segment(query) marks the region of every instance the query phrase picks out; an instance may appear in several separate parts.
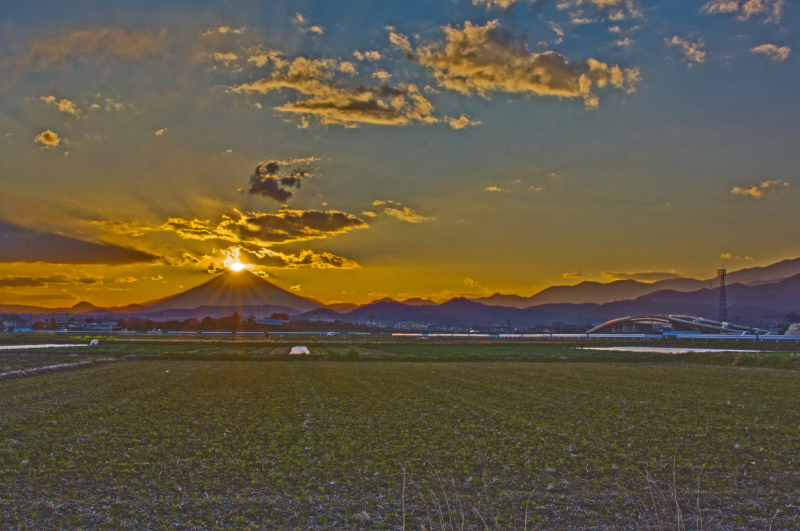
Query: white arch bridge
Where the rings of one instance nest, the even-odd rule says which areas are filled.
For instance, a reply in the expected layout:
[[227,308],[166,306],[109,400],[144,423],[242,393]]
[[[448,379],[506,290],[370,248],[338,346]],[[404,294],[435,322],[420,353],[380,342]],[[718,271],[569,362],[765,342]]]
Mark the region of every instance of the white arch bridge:
[[661,331],[686,332],[696,332],[707,334],[756,335],[768,335],[773,333],[768,330],[725,322],[721,322],[694,316],[684,315],[650,314],[644,314],[613,319],[588,331],[587,334],[617,334],[624,333],[647,334]]

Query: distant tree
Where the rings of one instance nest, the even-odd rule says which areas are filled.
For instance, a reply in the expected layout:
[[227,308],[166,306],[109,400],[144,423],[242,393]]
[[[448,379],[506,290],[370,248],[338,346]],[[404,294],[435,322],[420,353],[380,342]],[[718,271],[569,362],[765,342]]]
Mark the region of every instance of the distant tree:
[[46,324],[40,321],[37,321],[33,323],[32,328],[35,331],[41,330],[45,330],[46,328]]
[[238,312],[234,312],[232,316],[232,324],[231,322],[232,331],[238,331],[242,329],[242,321],[240,316]]
[[799,314],[795,311],[794,311],[784,315],[784,319],[790,322],[791,323],[800,323],[800,314]]
[[199,330],[204,331],[210,331],[214,329],[216,325],[216,320],[209,316],[205,316],[202,320],[199,325]]
[[279,320],[289,320],[289,318],[288,314],[284,313],[273,313],[271,316],[272,319]]
[[95,318],[90,316],[90,317],[87,318],[85,322],[88,323],[95,323],[96,321],[96,319]]

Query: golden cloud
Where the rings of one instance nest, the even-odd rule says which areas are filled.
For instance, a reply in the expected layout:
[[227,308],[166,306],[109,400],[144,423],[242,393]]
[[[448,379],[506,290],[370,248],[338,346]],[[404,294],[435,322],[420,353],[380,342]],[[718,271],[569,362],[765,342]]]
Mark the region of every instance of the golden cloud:
[[397,208],[387,208],[383,211],[387,214],[400,220],[412,223],[419,223],[425,221],[433,220],[435,218],[428,217],[424,217],[408,207],[404,207],[402,210]]
[[285,55],[283,52],[261,47],[255,47],[248,50],[248,55],[247,63],[252,62],[258,67],[262,67],[271,61],[278,65],[285,65],[285,60],[281,58]]
[[232,52],[225,52],[227,53],[219,52],[215,52],[209,55],[215,61],[220,62],[228,66],[231,62],[236,61],[238,57],[236,53]]
[[702,12],[709,14],[722,14],[739,13],[738,19],[743,20],[747,20],[752,17],[760,15],[765,17],[763,23],[780,23],[785,5],[785,0],[710,0],[701,9]]
[[39,69],[45,69],[53,64],[71,57],[77,57],[82,60],[112,57],[119,59],[137,59],[157,53],[164,45],[166,40],[166,32],[131,32],[118,28],[96,28],[68,31],[55,36],[36,40],[29,44],[24,53],[17,58],[18,67],[32,66]]
[[208,36],[216,34],[227,35],[240,35],[246,33],[246,27],[234,28],[230,26],[220,26],[217,28],[210,29],[200,34],[203,36]]
[[[560,9],[562,5],[566,7],[573,6],[579,6],[583,4],[590,4],[599,7],[607,7],[616,6],[624,3],[623,0],[562,0],[558,2]],[[525,0],[473,0],[473,5],[484,6],[488,8],[495,8],[506,9],[515,4],[525,1]],[[526,0],[530,3],[536,0]]]
[[790,183],[780,180],[768,180],[757,185],[753,185],[749,187],[743,187],[735,186],[731,191],[732,194],[737,195],[748,196],[756,199],[760,199],[770,192],[782,188],[788,188]]
[[240,249],[257,257],[256,264],[267,267],[286,268],[293,269],[301,267],[310,267],[318,269],[357,269],[362,267],[356,261],[327,252],[319,252],[308,250],[304,250],[294,254],[278,252],[268,248],[264,248],[256,250],[243,247]]
[[477,120],[473,120],[468,116],[463,114],[458,118],[447,118],[446,120],[448,124],[452,129],[459,130],[474,126],[482,124]]
[[404,125],[412,122],[433,123],[439,120],[432,116],[433,106],[419,91],[415,84],[404,84],[394,87],[384,84],[377,86],[368,86],[360,84],[346,86],[334,77],[341,73],[340,62],[328,59],[310,59],[299,57],[290,62],[275,65],[276,71],[269,77],[234,87],[235,92],[264,94],[276,90],[289,89],[299,92],[303,97],[275,108],[279,111],[304,115],[314,115],[324,124],[336,124],[353,127],[360,123],[388,125]]
[[75,116],[79,116],[80,112],[76,104],[69,100],[65,99],[57,100],[55,96],[51,95],[39,98],[46,103],[50,105],[54,105],[61,112]]
[[40,133],[34,138],[34,142],[42,144],[43,147],[53,149],[59,146],[63,139],[56,133],[48,129]]
[[390,40],[396,47],[404,52],[409,60],[415,61],[431,70],[440,86],[468,95],[475,94],[487,98],[494,92],[517,93],[533,96],[553,96],[561,98],[583,98],[587,107],[597,107],[599,100],[592,90],[609,86],[633,92],[641,74],[637,68],[622,69],[591,58],[577,62],[569,62],[563,55],[551,51],[532,54],[495,20],[482,26],[466,22],[463,27],[445,26],[445,41],[413,49],[407,37],[394,32],[390,32]]
[[702,12],[710,14],[721,14],[738,12],[739,8],[740,0],[711,0],[704,5],[701,9]]
[[790,57],[791,49],[789,46],[779,46],[772,44],[764,44],[751,48],[751,52],[755,54],[760,54],[764,55],[774,62],[782,62]]
[[701,39],[694,41],[682,38],[676,35],[671,38],[673,39],[665,39],[666,45],[677,47],[679,51],[690,64],[695,63],[703,63],[706,58],[705,44],[703,43]]
[[169,218],[167,222],[160,226],[160,230],[173,231],[185,239],[206,240],[222,240],[237,243],[245,243],[265,247],[275,244],[326,238],[335,234],[342,234],[358,228],[367,228],[367,223],[356,216],[338,211],[297,210],[283,205],[276,214],[252,212],[243,213],[236,210],[236,217],[224,215],[217,223],[195,219],[189,220],[178,218]]
[[339,70],[344,73],[352,75],[356,75],[358,73],[357,72],[354,66],[351,62],[347,61],[342,61],[339,66]]
[[473,0],[473,5],[485,6],[487,9],[496,8],[502,9],[506,9],[515,4],[521,0]]
[[302,14],[298,12],[291,19],[294,24],[298,26],[298,30],[304,33],[311,32],[317,35],[322,35],[324,32],[324,27],[320,25],[313,25],[307,26],[309,20]]

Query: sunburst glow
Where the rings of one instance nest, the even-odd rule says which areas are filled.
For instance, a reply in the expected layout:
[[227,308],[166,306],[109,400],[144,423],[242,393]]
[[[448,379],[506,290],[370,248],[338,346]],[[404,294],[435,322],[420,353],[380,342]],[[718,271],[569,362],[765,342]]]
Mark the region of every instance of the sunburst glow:
[[228,266],[231,271],[235,272],[239,272],[245,269],[246,265],[240,262],[235,262],[233,263],[232,263]]

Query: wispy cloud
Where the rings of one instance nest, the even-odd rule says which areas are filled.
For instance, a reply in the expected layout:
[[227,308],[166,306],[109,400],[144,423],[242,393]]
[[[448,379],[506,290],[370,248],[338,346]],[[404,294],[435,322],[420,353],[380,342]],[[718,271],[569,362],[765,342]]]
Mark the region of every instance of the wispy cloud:
[[202,36],[209,36],[217,34],[224,35],[241,35],[246,33],[247,29],[246,27],[242,27],[236,28],[230,26],[225,25],[207,30],[202,33]]
[[2,302],[5,304],[22,304],[31,302],[48,301],[76,301],[78,297],[73,294],[64,292],[54,293],[19,293],[7,292],[2,294]]
[[400,84],[394,87],[384,84],[369,86],[359,83],[346,84],[343,80],[337,80],[335,76],[342,73],[339,62],[329,59],[310,59],[299,57],[290,62],[282,61],[275,64],[275,70],[271,76],[235,87],[234,92],[267,94],[272,91],[288,89],[298,92],[302,97],[277,107],[278,111],[295,114],[316,116],[322,124],[336,124],[353,127],[361,123],[388,125],[405,125],[413,122],[432,123],[439,121],[432,114],[434,109],[430,101],[422,95],[415,84]]
[[312,33],[316,35],[320,35],[324,34],[324,27],[320,25],[316,24],[310,24],[306,16],[298,12],[291,18],[292,22],[296,25],[299,31],[304,33],[308,32]]
[[690,66],[705,62],[706,58],[705,43],[699,38],[692,40],[688,38],[683,38],[676,35],[669,39],[665,39],[666,44],[673,47],[676,47],[683,56]]
[[408,207],[403,207],[402,209],[394,208],[387,208],[383,211],[388,215],[397,218],[397,219],[411,223],[420,223],[420,222],[433,220],[434,218],[423,216]]
[[634,280],[644,282],[652,282],[669,279],[680,278],[680,276],[676,271],[662,272],[655,272],[651,271],[641,272],[628,272],[604,271],[601,275],[610,280]]
[[33,276],[15,275],[0,276],[0,287],[46,287],[53,284],[87,285],[102,284],[104,279],[102,277],[89,275],[72,275],[59,274],[55,275],[38,277]]
[[23,53],[16,58],[17,65],[22,68],[29,67],[44,69],[58,62],[71,58],[77,58],[82,61],[99,61],[107,58],[124,59],[137,59],[157,53],[166,45],[166,32],[143,32],[127,31],[121,28],[105,27],[67,31],[54,36],[35,40],[26,46]]

